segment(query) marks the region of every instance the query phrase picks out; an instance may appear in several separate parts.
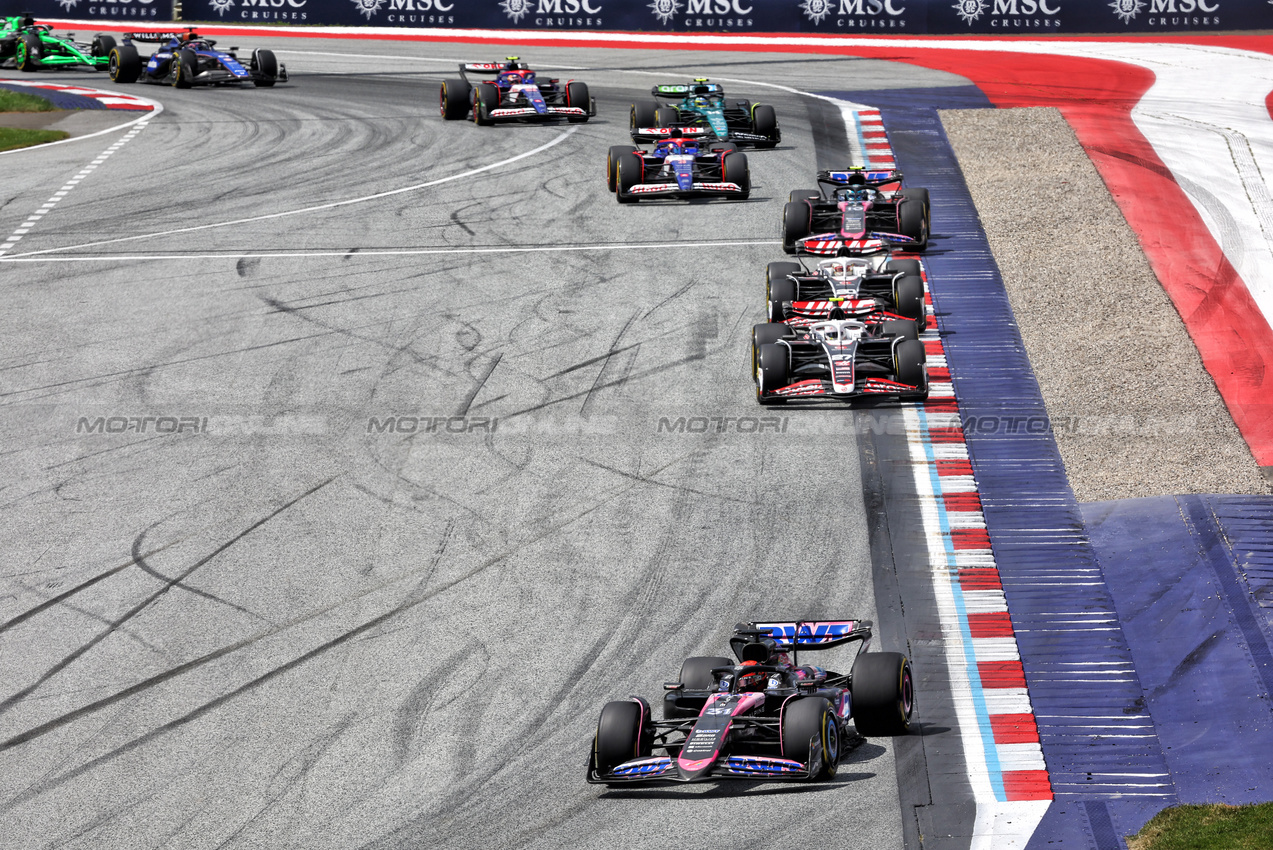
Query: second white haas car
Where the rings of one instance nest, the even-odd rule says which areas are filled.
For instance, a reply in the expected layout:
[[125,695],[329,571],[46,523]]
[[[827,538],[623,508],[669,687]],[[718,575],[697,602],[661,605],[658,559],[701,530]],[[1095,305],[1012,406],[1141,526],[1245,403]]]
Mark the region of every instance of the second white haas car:
[[[590,95],[587,83],[569,79],[563,86],[559,79],[538,75],[516,56],[510,56],[502,62],[468,63],[459,65],[461,78],[441,82],[439,107],[441,116],[448,121],[470,117],[477,125],[488,126],[500,122],[538,122],[563,118],[572,123],[584,123],[597,114],[595,100]],[[467,76],[471,73],[479,74],[486,78],[474,82]]]

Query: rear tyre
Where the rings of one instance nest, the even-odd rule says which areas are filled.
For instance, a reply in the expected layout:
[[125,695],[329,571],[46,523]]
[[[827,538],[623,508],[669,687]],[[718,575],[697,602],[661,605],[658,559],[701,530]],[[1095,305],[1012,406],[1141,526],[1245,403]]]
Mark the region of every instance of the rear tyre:
[[913,340],[918,341],[918,332],[917,323],[912,320],[889,320],[881,323],[882,333],[886,336],[899,336],[906,340]]
[[634,700],[609,702],[603,707],[598,722],[594,743],[595,764],[599,772],[607,773],[623,762],[650,755],[651,749],[650,737],[645,732],[642,705]]
[[128,44],[116,48],[109,53],[108,72],[112,80],[118,84],[126,84],[135,82],[140,75],[142,67],[136,48]]
[[441,117],[445,120],[462,120],[470,110],[472,89],[465,80],[449,79],[442,81],[439,94],[439,108]]
[[197,55],[193,49],[182,49],[173,60],[174,65],[172,86],[181,89],[187,89],[192,87],[194,78],[197,72]]
[[894,273],[901,272],[904,274],[912,274],[918,276],[922,276],[921,264],[918,260],[910,259],[893,259],[885,263],[882,270],[888,273]]
[[759,351],[762,346],[772,344],[781,339],[792,336],[791,330],[784,324],[772,322],[753,326],[752,345],[752,365],[753,381],[759,383]]
[[895,358],[896,380],[900,383],[916,386],[926,397],[927,391],[924,370],[925,354],[922,343],[917,340],[907,338],[899,343],[895,350]]
[[788,202],[784,207],[783,222],[783,236],[782,243],[784,252],[794,255],[797,251],[797,240],[810,235],[812,220],[812,205],[807,201]]
[[480,126],[492,126],[495,122],[490,116],[490,112],[498,107],[500,98],[499,91],[495,85],[488,83],[480,83],[476,88],[473,103],[473,121]]
[[789,193],[789,202],[795,202],[807,200],[811,200],[816,201],[821,199],[821,191],[814,189],[807,190],[794,190]]
[[91,55],[94,57],[108,57],[117,44],[115,39],[109,34],[100,34],[95,35],[91,44]]
[[639,129],[652,128],[657,126],[657,104],[648,102],[632,104],[630,112],[630,128],[633,132]]
[[908,659],[900,653],[874,652],[859,654],[852,668],[851,689],[854,724],[859,734],[866,736],[894,736],[907,734],[910,730],[910,723],[914,702],[913,679]]
[[617,165],[620,157],[626,154],[633,153],[633,147],[630,145],[618,145],[609,147],[607,159],[607,181],[609,191],[614,192],[616,188],[617,170]]
[[752,113],[753,133],[768,137],[768,141],[756,143],[758,148],[773,148],[778,144],[776,115],[773,107],[766,105],[758,105],[753,108]]
[[656,126],[661,127],[669,127],[674,125],[680,123],[681,119],[679,111],[677,107],[666,104],[662,104],[657,107],[656,114]]
[[813,779],[833,779],[837,772],[840,753],[840,732],[838,724],[829,702],[821,697],[808,697],[787,702],[781,713],[782,757],[806,764],[810,762],[813,742],[820,742],[822,753],[822,766]]
[[34,72],[39,69],[42,55],[42,47],[39,37],[30,33],[24,33],[16,45],[15,61],[16,67],[23,72]]
[[684,686],[685,690],[704,691],[717,689],[716,681],[710,671],[715,668],[731,666],[735,663],[727,657],[690,657],[683,662],[679,680]]
[[278,63],[274,54],[269,49],[257,49],[254,54],[254,62],[256,66],[256,70],[262,77],[253,81],[256,87],[274,87],[278,74]]
[[631,189],[640,183],[643,178],[643,159],[635,153],[629,151],[618,158],[616,169],[615,190],[616,198],[619,203],[633,203],[637,202],[637,197],[631,194]]
[[722,160],[722,181],[735,183],[740,186],[742,193],[736,197],[746,200],[750,197],[750,176],[747,158],[745,154],[736,151],[726,153]]
[[570,107],[577,107],[583,109],[585,113],[583,116],[568,116],[568,123],[578,124],[587,122],[590,116],[586,114],[590,106],[590,96],[589,89],[586,83],[579,81],[572,81],[567,84],[566,91],[566,105]]
[[[927,248],[929,229],[929,210],[926,200],[927,190],[903,190],[897,207],[898,229],[900,233],[915,240],[915,249],[922,250]],[[923,196],[918,195],[922,191]]]
[[895,313],[914,320],[922,330],[926,325],[927,320],[922,279],[917,275],[904,274],[894,282],[894,291]]
[[782,322],[785,318],[783,311],[783,303],[797,300],[797,285],[789,278],[783,277],[769,281],[767,296],[767,314],[769,322]]

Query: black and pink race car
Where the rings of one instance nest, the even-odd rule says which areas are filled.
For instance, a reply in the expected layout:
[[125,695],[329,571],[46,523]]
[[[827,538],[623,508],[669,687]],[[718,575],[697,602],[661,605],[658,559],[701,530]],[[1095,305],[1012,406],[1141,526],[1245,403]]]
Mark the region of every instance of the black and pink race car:
[[863,243],[878,240],[907,250],[922,251],[927,248],[931,226],[931,211],[928,189],[903,188],[903,174],[892,170],[868,170],[856,167],[843,170],[818,172],[817,178],[820,188],[792,191],[784,209],[783,228],[783,250],[789,254],[804,253],[832,257],[861,253]]
[[[654,721],[649,703],[640,697],[606,703],[601,712],[589,762],[587,781],[610,785],[656,781],[690,782],[715,778],[794,780],[832,779],[841,758],[861,736],[896,736],[908,734],[914,702],[912,670],[904,654],[867,651],[872,634],[870,621],[836,620],[737,624],[730,644],[737,661],[724,657],[691,657],[684,662],[679,681],[666,683],[662,721]],[[799,664],[798,652],[826,650],[857,643],[850,674]]]

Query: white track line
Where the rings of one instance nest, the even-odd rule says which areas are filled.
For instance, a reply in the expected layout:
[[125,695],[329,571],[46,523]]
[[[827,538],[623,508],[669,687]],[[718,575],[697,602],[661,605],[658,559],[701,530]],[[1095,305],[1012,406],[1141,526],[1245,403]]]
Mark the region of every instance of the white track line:
[[211,224],[188,227],[42,250],[15,255],[14,259],[62,252],[172,235],[203,231],[339,208],[345,206],[377,200],[450,182],[502,167],[536,155],[564,141],[580,129],[576,126],[568,129],[549,142],[524,153],[461,173],[406,187],[325,204]]
[[603,251],[693,249],[724,247],[779,246],[781,241],[751,241],[723,241],[566,246],[538,246],[483,248],[413,249],[388,249],[299,252],[247,253],[242,252],[116,255],[95,255],[74,257],[19,255],[7,258],[0,258],[0,262],[21,263],[52,263],[202,259],[214,260],[218,259],[237,260],[243,259],[345,257],[352,259],[366,257],[472,254],[557,253]]
[[48,214],[75,189],[77,185],[88,177],[111,156],[140,133],[148,124],[148,120],[156,114],[152,112],[137,121],[129,123],[135,125],[128,133],[105,150],[69,180],[40,207],[27,218],[0,246],[1,258],[21,240]]

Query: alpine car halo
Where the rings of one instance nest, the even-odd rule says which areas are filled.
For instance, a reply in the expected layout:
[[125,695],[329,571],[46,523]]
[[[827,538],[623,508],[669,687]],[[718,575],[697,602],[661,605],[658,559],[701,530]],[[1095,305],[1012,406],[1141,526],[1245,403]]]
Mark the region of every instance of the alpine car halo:
[[[654,721],[649,703],[640,697],[606,703],[601,711],[587,769],[587,781],[612,785],[653,781],[692,782],[715,778],[790,780],[834,779],[841,757],[864,737],[907,735],[914,703],[913,678],[908,660],[899,653],[866,651],[872,635],[871,621],[836,620],[737,624],[730,644],[738,662],[726,657],[690,657],[684,662],[678,682],[664,683],[663,721]],[[858,644],[848,675],[799,663],[798,652],[827,650],[852,643]]]
[[[440,114],[446,121],[471,117],[476,124],[486,126],[509,121],[541,121],[564,118],[571,123],[583,123],[596,114],[595,99],[591,98],[587,83],[570,79],[563,86],[558,78],[540,77],[516,56],[509,56],[503,62],[465,63],[460,65],[460,79],[443,80],[440,90]],[[487,78],[474,83],[468,78],[468,73],[480,73]]]
[[647,132],[659,139],[650,150],[621,145],[610,147],[607,160],[607,180],[619,203],[632,203],[642,198],[670,197],[674,198],[719,197],[746,199],[750,196],[751,182],[747,157],[731,143],[712,143],[703,138],[708,132],[701,127],[677,127],[673,128],[643,128]]
[[782,245],[785,252],[833,256],[855,253],[859,250],[855,243],[877,239],[898,247],[922,251],[927,247],[931,222],[929,195],[927,189],[903,189],[901,172],[889,170],[850,169],[818,172],[817,181],[826,189],[793,190],[784,209]]
[[652,141],[655,137],[643,131],[649,127],[696,126],[707,130],[710,138],[763,148],[774,148],[782,139],[773,107],[744,100],[727,101],[723,87],[699,77],[690,84],[656,85],[650,91],[655,98],[673,102],[645,102],[632,104],[630,112],[631,134],[634,142]]
[[[288,82],[288,72],[269,49],[253,49],[246,67],[237,55],[238,47],[232,47],[227,51],[215,50],[215,41],[200,36],[192,29],[185,32],[124,33],[124,43],[110,51],[108,66],[111,78],[117,83],[141,82],[172,85],[179,88],[252,82],[256,87],[273,87],[275,82]],[[161,45],[150,57],[141,57],[136,47],[138,43],[151,43]]]

